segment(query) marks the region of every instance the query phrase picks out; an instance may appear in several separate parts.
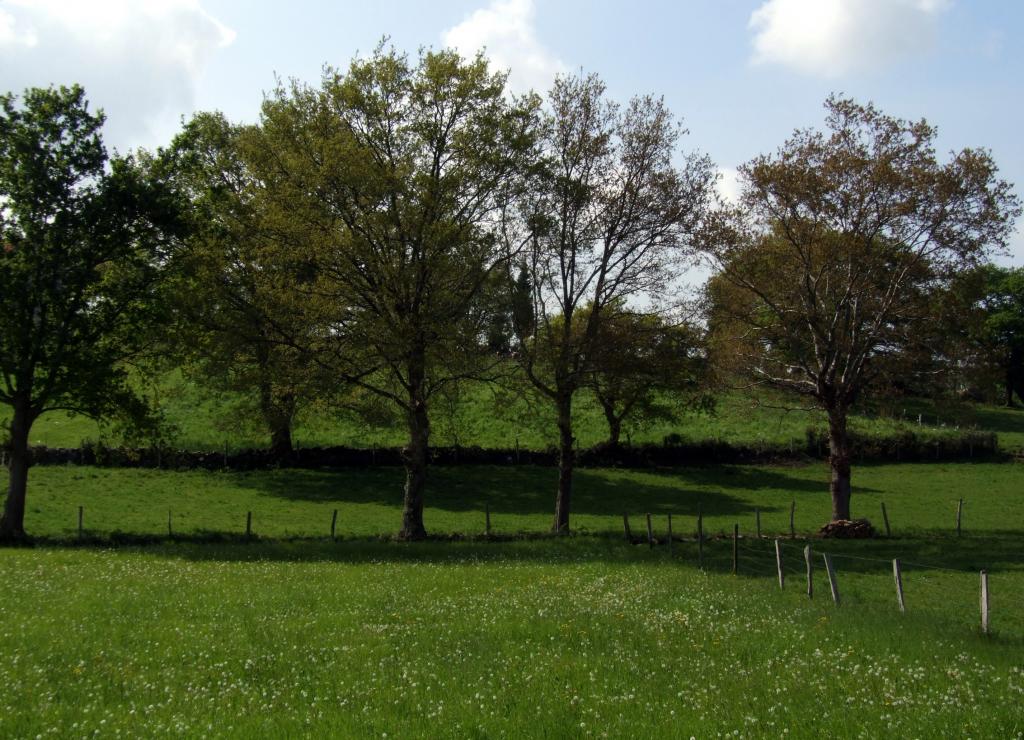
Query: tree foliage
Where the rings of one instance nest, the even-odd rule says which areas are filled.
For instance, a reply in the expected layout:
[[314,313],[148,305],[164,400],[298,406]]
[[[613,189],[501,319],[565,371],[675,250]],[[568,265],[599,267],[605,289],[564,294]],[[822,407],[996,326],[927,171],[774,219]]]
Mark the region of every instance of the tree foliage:
[[541,151],[529,189],[516,199],[503,227],[510,260],[522,259],[531,295],[529,319],[518,326],[518,358],[532,385],[556,407],[560,439],[559,480],[553,529],[564,533],[569,525],[573,463],[572,401],[593,372],[592,361],[598,354],[602,327],[613,306],[636,299],[654,300],[663,295],[679,265],[690,235],[707,207],[712,179],[710,161],[695,154],[684,158],[681,167],[675,164],[681,131],[663,101],[649,96],[633,98],[624,108],[605,98],[605,85],[596,76],[560,77],[550,91],[540,130]]
[[702,392],[707,376],[707,362],[702,334],[698,327],[684,320],[671,321],[657,314],[631,311],[620,303],[610,305],[596,335],[595,351],[590,360],[592,371],[585,384],[593,393],[603,411],[609,430],[608,445],[619,445],[624,425],[640,427],[655,421],[674,421],[685,411],[708,411],[714,406],[711,397]]
[[257,127],[232,125],[220,114],[203,113],[195,116],[162,154],[160,165],[187,204],[189,230],[175,254],[173,352],[185,365],[210,386],[239,394],[270,435],[272,451],[283,456],[292,451],[292,428],[296,413],[318,395],[316,366],[309,358],[320,328],[294,285],[304,280],[304,245],[296,241],[300,236],[267,193],[272,188],[252,169],[253,147],[265,143]]
[[281,88],[264,104],[257,169],[271,188],[270,194],[293,222],[299,220],[315,279],[304,293],[333,342],[320,358],[338,378],[394,405],[404,415],[409,431],[402,537],[423,538],[424,489],[430,430],[429,403],[450,385],[482,371],[494,359],[483,350],[488,320],[482,296],[496,268],[504,263],[493,232],[497,205],[518,180],[530,148],[536,101],[511,99],[505,95],[505,75],[491,73],[483,56],[465,62],[454,51],[425,51],[415,60],[381,46],[368,58],[354,60],[344,72],[328,68],[318,89],[297,84]]
[[161,307],[159,284],[165,236],[177,228],[172,201],[132,158],[108,159],[100,134],[104,115],[90,112],[81,87],[28,89],[20,100],[11,94],[0,96],[0,374],[0,402],[12,408],[9,442],[11,463],[8,494],[0,527],[0,538],[24,537],[24,508],[29,464],[28,436],[33,423],[44,411],[63,410],[94,417],[141,411],[140,403],[128,384],[124,361],[140,350]]
[[1004,246],[1020,207],[1007,182],[998,179],[996,166],[988,152],[966,148],[940,164],[933,149],[936,130],[925,122],[907,122],[847,99],[832,96],[826,103],[828,131],[799,130],[773,155],[760,156],[740,168],[742,196],[739,206],[721,209],[706,233],[706,249],[719,271],[709,287],[720,348],[727,347],[733,365],[746,371],[755,381],[799,393],[827,411],[830,427],[833,519],[849,519],[850,469],[847,416],[851,406],[882,374],[890,359],[913,344],[936,317],[929,300],[958,275],[982,263],[990,252]]
[[1014,394],[1024,403],[1024,268],[1006,268],[990,265],[983,270],[983,293],[979,303],[982,313],[982,322],[976,337],[990,361],[998,370],[1003,387],[1005,404],[1012,407]]

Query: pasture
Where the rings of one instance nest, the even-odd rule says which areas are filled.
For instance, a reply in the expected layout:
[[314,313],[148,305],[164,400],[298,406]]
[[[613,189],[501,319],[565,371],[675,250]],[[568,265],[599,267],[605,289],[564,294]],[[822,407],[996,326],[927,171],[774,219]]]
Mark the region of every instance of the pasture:
[[[63,467],[33,469],[26,526],[43,541],[35,550],[4,550],[0,556],[0,682],[0,736],[135,736],[624,737],[1016,736],[1024,730],[1024,512],[1020,464],[864,465],[855,470],[854,510],[879,525],[878,504],[887,503],[894,536],[866,542],[809,541],[815,550],[833,554],[843,601],[834,605],[817,555],[814,599],[807,596],[801,547],[828,515],[826,467],[722,467],[656,471],[580,470],[571,538],[547,538],[554,471],[546,468],[438,468],[431,473],[426,523],[436,540],[410,545],[389,540],[399,521],[401,470],[389,468],[344,471],[182,472]],[[979,632],[977,571],[988,568],[992,590],[992,633]],[[785,589],[777,584],[772,536],[788,534],[790,502],[795,501],[796,539],[783,539]],[[903,558],[907,613],[897,610],[890,563]],[[699,504],[708,537],[700,570],[693,533]],[[740,523],[739,575],[731,575],[733,523]],[[643,536],[645,512],[651,512],[659,544],[649,548]],[[953,532],[956,501],[965,497],[962,537]],[[623,541],[622,512],[629,511],[637,544]],[[85,543],[77,538],[77,506],[84,506]],[[754,538],[754,510],[760,511],[765,539]],[[676,538],[670,551],[664,536],[670,512]],[[483,537],[485,506],[492,512],[492,538]],[[337,542],[327,536],[333,510],[338,509]],[[253,511],[253,538],[244,538],[246,512]],[[169,509],[175,537],[165,537]]]
[[[623,442],[659,443],[670,434],[691,442],[718,440],[735,445],[803,445],[808,428],[826,429],[826,419],[821,411],[798,410],[806,404],[799,399],[761,389],[758,401],[737,392],[718,393],[713,413],[683,412],[674,420],[657,420],[625,427]],[[558,443],[553,411],[549,405],[494,391],[489,385],[468,383],[458,396],[438,399],[432,408],[432,444],[509,448],[516,440],[525,449],[544,449]],[[163,375],[152,395],[162,415],[164,444],[191,450],[234,451],[264,447],[269,443],[244,399],[236,394],[216,394],[174,372]],[[954,435],[959,428],[996,432],[1002,450],[1024,450],[1024,411],[975,403],[899,398],[856,409],[851,418],[851,430],[867,436],[893,435],[908,431],[928,439]],[[400,419],[383,417],[370,426],[365,419],[320,404],[304,408],[298,416],[294,433],[295,444],[304,447],[340,445],[354,447],[401,446],[408,435]],[[116,429],[99,425],[90,419],[56,412],[43,415],[32,428],[31,444],[55,447],[77,447],[85,441],[101,441],[112,446],[123,442]],[[590,393],[582,390],[574,407],[574,432],[583,448],[605,441],[608,429],[600,408]],[[0,421],[6,426],[8,407],[0,407]],[[146,446],[148,439],[130,440]]]

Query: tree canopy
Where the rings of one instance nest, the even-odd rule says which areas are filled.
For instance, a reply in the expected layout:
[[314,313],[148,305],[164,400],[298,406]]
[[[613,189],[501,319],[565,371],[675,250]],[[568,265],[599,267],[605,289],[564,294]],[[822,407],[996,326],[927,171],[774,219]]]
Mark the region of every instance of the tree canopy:
[[[676,147],[683,132],[662,100],[649,96],[635,97],[623,108],[606,97],[605,86],[596,75],[559,77],[550,91],[540,127],[540,153],[528,187],[512,201],[503,229],[510,262],[522,261],[533,307],[518,312],[530,319],[519,323],[518,359],[531,384],[556,408],[559,431],[559,475],[553,531],[569,530],[573,463],[572,400],[591,375],[602,328],[614,305],[637,299],[652,301],[662,297],[681,263],[692,233],[708,207],[713,179],[710,160],[698,155],[681,156]],[[522,294],[520,286],[509,284],[509,298]]]
[[354,60],[344,72],[328,68],[318,89],[296,83],[279,89],[265,102],[254,166],[292,228],[301,229],[304,253],[315,276],[304,294],[333,342],[319,359],[335,373],[339,383],[348,383],[394,405],[405,417],[410,437],[404,453],[407,473],[401,536],[412,539],[424,538],[423,506],[430,428],[430,399],[450,385],[475,374],[490,361],[482,351],[487,317],[481,295],[502,258],[494,228],[499,201],[518,183],[531,151],[536,102],[531,96],[520,100],[505,95],[505,75],[491,72],[482,56],[466,61],[453,51],[424,51],[414,60],[381,46],[368,58]]
[[924,325],[936,319],[928,298],[960,273],[983,262],[992,251],[1004,247],[1020,208],[1009,184],[998,178],[996,165],[987,151],[966,148],[940,164],[934,150],[935,128],[923,121],[909,122],[887,116],[873,106],[833,96],[826,103],[828,131],[799,130],[773,155],[759,156],[740,168],[742,195],[739,205],[721,208],[706,234],[705,249],[718,271],[708,288],[720,339],[735,364],[758,382],[800,393],[825,410],[829,416],[833,520],[850,518],[850,450],[846,423],[849,409],[887,364],[882,360],[911,345]]
[[0,402],[13,409],[9,431],[10,465],[8,493],[0,526],[0,538],[24,537],[24,510],[29,464],[28,435],[35,420],[46,411],[63,410],[94,417],[140,411],[140,405],[128,381],[124,361],[139,351],[149,335],[148,328],[160,312],[159,280],[166,236],[178,227],[172,200],[131,158],[108,159],[100,134],[104,115],[90,112],[81,87],[28,89],[20,100],[12,95],[0,95],[0,374]]

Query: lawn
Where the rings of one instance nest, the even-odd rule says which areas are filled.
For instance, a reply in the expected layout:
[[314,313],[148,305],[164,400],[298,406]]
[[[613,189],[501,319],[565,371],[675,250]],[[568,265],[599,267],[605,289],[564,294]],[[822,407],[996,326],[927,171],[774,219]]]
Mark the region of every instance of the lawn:
[[[254,533],[271,538],[326,536],[334,510],[338,510],[337,534],[345,538],[389,535],[399,528],[403,471],[396,467],[318,471],[284,469],[247,472],[172,471],[41,465],[32,469],[25,528],[33,535],[65,539],[77,535],[77,507],[84,506],[84,526],[88,534],[104,536],[114,532],[166,535],[169,511],[174,534],[244,533],[247,512],[252,512]],[[692,533],[699,507],[708,533],[731,532],[735,522],[747,534],[755,528],[755,510],[760,510],[763,533],[789,533],[790,506],[794,501],[796,532],[809,535],[829,518],[828,469],[822,462],[803,466],[716,466],[642,471],[618,469],[578,469],[573,501],[572,529],[587,533],[621,533],[623,512],[634,515],[633,529],[641,530],[640,516],[650,511],[664,530],[666,514],[675,514],[677,533]],[[1024,468],[1020,464],[952,463],[946,464],[861,465],[854,468],[853,514],[868,517],[881,529],[880,504],[885,501],[894,536],[951,534],[958,500],[964,498],[963,531],[976,534],[1024,531]],[[428,480],[426,526],[432,533],[469,535],[483,533],[485,508],[489,508],[495,533],[543,532],[549,527],[554,503],[555,469],[530,466],[433,467]]]
[[[844,573],[842,606],[836,608],[822,591],[809,601],[798,579],[781,591],[771,578],[700,571],[678,558],[602,538],[573,538],[566,541],[398,544],[361,542],[156,545],[144,549],[7,551],[0,558],[0,683],[0,736],[419,737],[1016,737],[1024,728],[1024,643],[1019,621],[983,638],[975,626],[976,578],[955,573],[930,586],[908,574],[908,613],[897,614],[889,577]],[[1005,592],[998,603],[1007,611],[1014,600]]]
[[[437,468],[431,471],[425,522],[437,540],[410,545],[389,539],[399,525],[401,470],[393,468],[336,471],[186,472],[68,467],[33,468],[26,526],[42,542],[33,550],[0,550],[0,737],[91,736],[613,737],[822,736],[1016,737],[1024,727],[1024,502],[1020,464],[861,465],[855,469],[854,511],[877,521],[880,502],[887,504],[894,536],[865,542],[822,541],[809,537],[828,516],[826,466],[779,467],[731,466],[652,471],[580,470],[574,503],[574,537],[547,537],[555,470],[525,466]],[[992,634],[979,633],[978,570],[990,572]],[[836,565],[841,605],[832,603],[820,556],[827,551]],[[891,558],[902,558],[907,613],[897,611]],[[815,598],[807,599],[803,550],[808,541],[814,549]],[[699,509],[708,535],[700,568],[694,530]],[[780,534],[785,583],[780,591],[772,536]],[[740,524],[736,577],[732,575],[732,524]],[[953,532],[957,500],[965,498],[962,537]],[[636,543],[624,542],[621,514],[629,511]],[[643,515],[649,511],[658,544],[647,546]],[[83,506],[86,539],[77,540],[77,507]],[[482,537],[485,507],[492,512],[492,538]],[[796,538],[788,539],[790,503],[795,501]],[[338,509],[337,542],[328,537],[333,510]],[[251,510],[255,537],[244,538],[245,516]],[[670,549],[665,536],[670,512],[676,538]],[[763,539],[754,537],[755,512],[761,512]],[[175,536],[166,539],[168,511]]]

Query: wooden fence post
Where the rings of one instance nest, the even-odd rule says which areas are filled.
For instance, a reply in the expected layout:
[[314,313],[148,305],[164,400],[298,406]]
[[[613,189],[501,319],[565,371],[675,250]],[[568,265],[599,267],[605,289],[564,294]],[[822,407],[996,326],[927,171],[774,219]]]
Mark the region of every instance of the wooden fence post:
[[807,592],[808,598],[813,599],[813,570],[812,553],[810,545],[804,547],[804,556],[806,564]]
[[485,535],[489,537],[491,533],[491,523],[489,507],[489,502],[485,506]]
[[168,533],[168,537],[173,537],[172,522],[172,513],[169,508],[168,514],[167,525]]
[[252,511],[247,512],[246,527],[246,537],[251,537],[252,531]]
[[755,514],[756,534],[757,540],[761,539],[761,519],[760,512],[759,508],[755,508]]
[[791,501],[790,516],[790,534],[791,538],[795,538],[795,500]]
[[958,502],[957,512],[956,519],[956,529],[957,537],[961,537],[961,526],[963,503],[963,498],[960,498]]
[[840,605],[840,596],[837,582],[836,575],[832,561],[828,554],[823,554],[823,557],[827,573],[832,597],[836,605]]
[[893,572],[897,596],[898,604],[901,613],[905,613],[905,603],[900,560],[898,558],[893,560]]
[[887,537],[891,536],[890,524],[888,519],[886,507],[883,500],[881,503],[881,511],[883,518],[884,525],[886,534]]
[[338,514],[338,510],[334,508],[332,515],[331,523],[330,528],[330,535],[332,540],[336,540],[336,526]]
[[784,573],[782,559],[781,542],[779,539],[775,539],[775,550],[778,579],[780,589],[784,589]]
[[667,516],[668,542],[669,554],[672,555],[673,549],[673,542],[672,519],[672,515],[670,512]]
[[632,542],[631,531],[628,518],[628,513],[623,512],[623,522],[625,538],[627,542]]
[[81,539],[83,536],[83,528],[84,510],[84,506],[78,506],[78,537]]
[[703,532],[702,513],[699,505],[698,508],[697,531],[698,553],[698,565],[701,570],[703,570]]
[[732,556],[732,575],[738,575],[738,524],[734,524],[734,526]]
[[646,522],[647,536],[649,547],[653,549],[654,543],[652,524],[651,518],[651,514],[647,512],[646,517]]
[[981,622],[982,631],[985,635],[989,633],[989,618],[990,614],[989,607],[989,596],[988,575],[985,569],[980,572],[980,583],[981,587],[980,598]]

